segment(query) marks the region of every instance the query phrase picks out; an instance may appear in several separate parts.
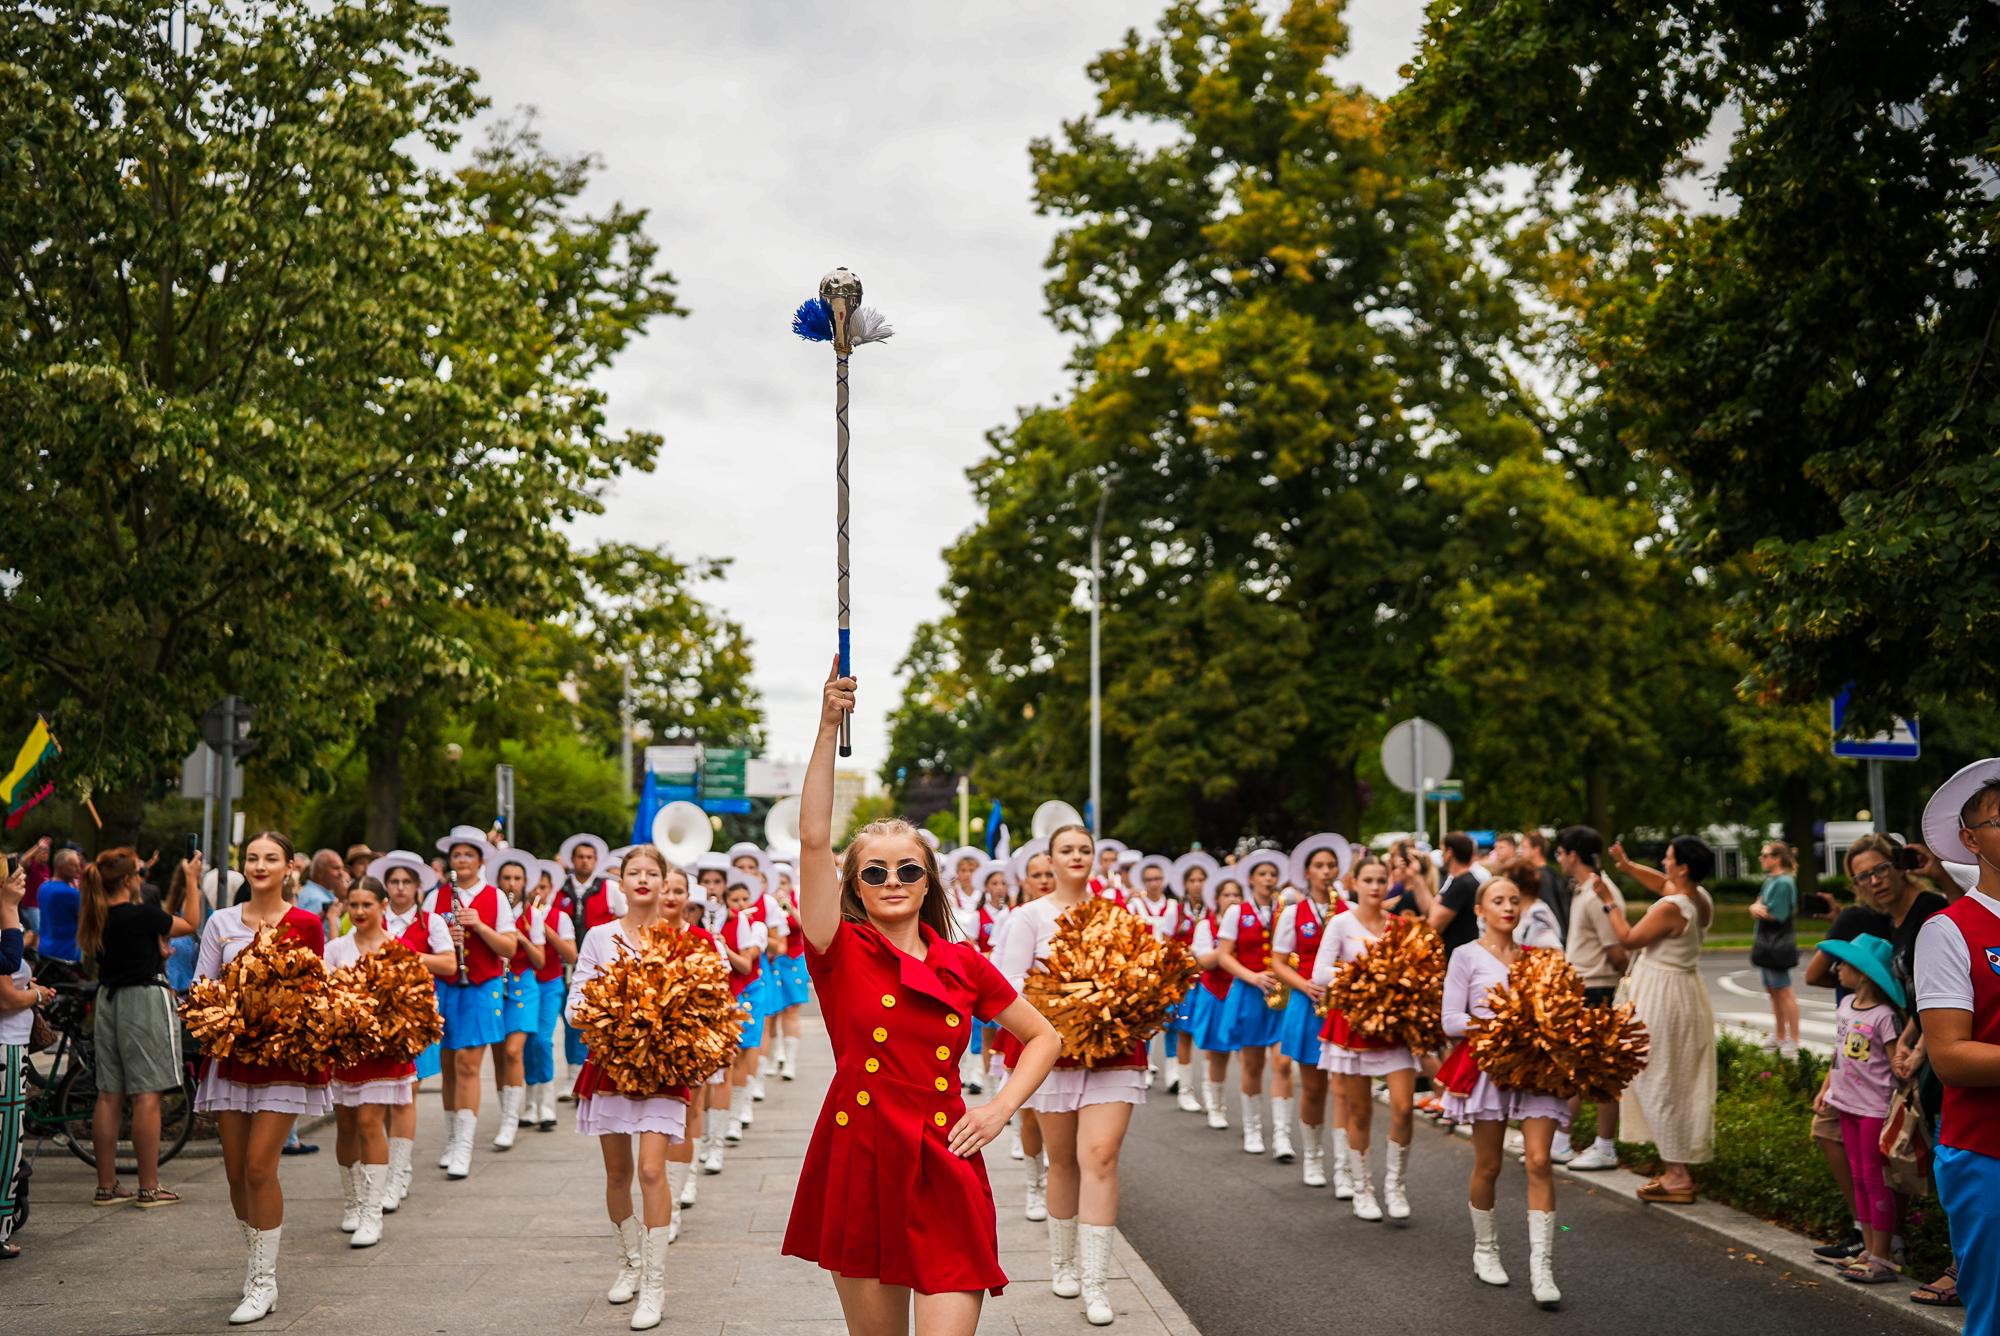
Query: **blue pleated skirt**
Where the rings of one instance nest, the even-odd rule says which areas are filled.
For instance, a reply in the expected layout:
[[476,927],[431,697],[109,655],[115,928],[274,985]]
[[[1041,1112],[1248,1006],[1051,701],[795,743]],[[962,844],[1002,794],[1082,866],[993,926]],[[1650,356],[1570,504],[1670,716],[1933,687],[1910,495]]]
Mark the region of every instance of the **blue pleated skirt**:
[[1264,991],[1238,978],[1233,983],[1222,1004],[1223,1018],[1221,1024],[1231,1041],[1229,1047],[1234,1050],[1264,1047],[1278,1042],[1281,1013],[1266,1005]]
[[810,983],[805,958],[801,956],[782,956],[775,959],[773,973],[778,984],[780,998],[779,1009],[806,1004],[810,999]]
[[483,1046],[501,1042],[507,1032],[504,1027],[503,975],[482,983],[461,987],[452,982],[441,980],[436,984],[437,1001],[444,1023],[442,1048],[451,1050]]
[[1194,1044],[1200,1049],[1210,1052],[1234,1052],[1238,1046],[1230,1037],[1223,1023],[1224,1014],[1223,1004],[1198,982],[1193,991],[1195,998],[1191,1023],[1191,1032]]
[[502,1017],[503,1037],[517,1033],[534,1034],[539,1020],[539,982],[532,972],[514,973],[510,972],[500,976],[504,984]]
[[1307,1068],[1317,1068],[1321,1052],[1320,1030],[1324,1021],[1314,1011],[1312,1000],[1306,993],[1295,989],[1280,1019],[1279,1045],[1281,1053]]
[[1182,997],[1169,1019],[1167,1028],[1169,1032],[1194,1033],[1193,1026],[1197,995],[1206,995],[1206,991],[1197,980]]

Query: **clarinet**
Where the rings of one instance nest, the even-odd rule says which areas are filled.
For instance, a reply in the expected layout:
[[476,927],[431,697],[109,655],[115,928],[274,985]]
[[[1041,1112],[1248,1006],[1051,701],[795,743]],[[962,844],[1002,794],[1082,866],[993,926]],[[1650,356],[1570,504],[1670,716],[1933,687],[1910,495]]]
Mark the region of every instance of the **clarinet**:
[[[467,966],[467,955],[463,939],[466,929],[460,926],[460,940],[454,944],[458,970],[456,982],[459,987],[469,987],[470,981]],[[451,895],[454,911],[463,908],[455,878],[451,884]],[[454,912],[454,924],[456,924],[456,912]]]

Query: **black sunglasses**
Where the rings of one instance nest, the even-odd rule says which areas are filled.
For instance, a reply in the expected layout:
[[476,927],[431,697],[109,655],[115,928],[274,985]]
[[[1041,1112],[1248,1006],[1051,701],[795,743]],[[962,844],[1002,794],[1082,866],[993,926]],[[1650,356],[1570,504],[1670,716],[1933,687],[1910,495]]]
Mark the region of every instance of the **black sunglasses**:
[[[905,885],[919,884],[927,878],[923,865],[913,862],[907,862],[897,866],[896,877],[899,883]],[[885,866],[876,865],[863,868],[859,874],[861,880],[872,886],[883,886],[890,880],[890,870]]]

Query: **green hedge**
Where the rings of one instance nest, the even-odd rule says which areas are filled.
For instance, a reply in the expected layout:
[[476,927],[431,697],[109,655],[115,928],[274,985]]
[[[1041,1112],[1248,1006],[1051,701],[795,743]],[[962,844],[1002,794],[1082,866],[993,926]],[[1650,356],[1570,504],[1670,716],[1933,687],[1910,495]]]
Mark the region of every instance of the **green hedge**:
[[[1821,1153],[1811,1138],[1812,1102],[1827,1064],[1807,1051],[1789,1062],[1728,1034],[1718,1038],[1717,1159],[1692,1169],[1702,1195],[1825,1242],[1844,1234],[1852,1219]],[[1909,1274],[1922,1282],[1936,1278],[1951,1262],[1946,1219],[1934,1196],[1913,1201],[1904,1228]],[[1660,1171],[1658,1152],[1653,1143],[1618,1142],[1620,1164],[1634,1172],[1651,1175]],[[1580,1147],[1595,1135],[1596,1109],[1586,1104],[1571,1135]]]

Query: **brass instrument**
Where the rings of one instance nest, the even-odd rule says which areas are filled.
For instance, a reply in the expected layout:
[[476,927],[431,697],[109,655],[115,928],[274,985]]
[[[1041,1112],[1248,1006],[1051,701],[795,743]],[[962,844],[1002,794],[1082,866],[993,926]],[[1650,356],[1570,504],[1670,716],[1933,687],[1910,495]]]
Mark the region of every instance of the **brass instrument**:
[[[1292,992],[1292,985],[1280,981],[1277,987],[1265,994],[1265,1003],[1271,1010],[1282,1010],[1287,1006]],[[1286,962],[1295,972],[1299,962],[1298,953],[1294,952],[1289,954]]]

